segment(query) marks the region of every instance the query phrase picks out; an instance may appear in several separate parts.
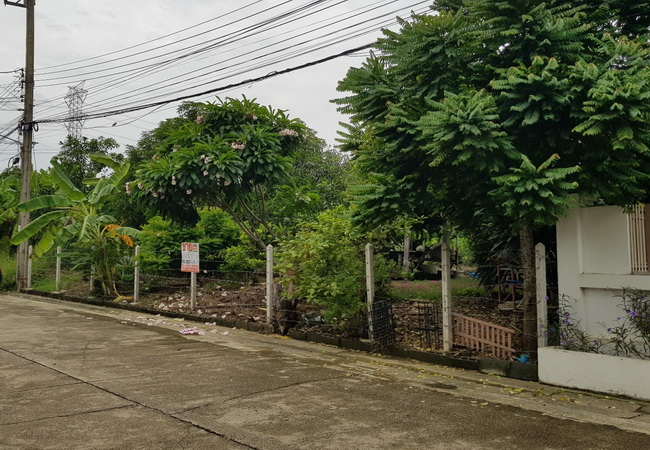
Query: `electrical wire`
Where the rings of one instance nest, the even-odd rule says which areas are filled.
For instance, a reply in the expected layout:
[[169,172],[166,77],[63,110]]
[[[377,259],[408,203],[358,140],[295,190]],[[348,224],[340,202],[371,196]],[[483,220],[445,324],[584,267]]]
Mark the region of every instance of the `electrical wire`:
[[[152,100],[167,95],[175,94],[180,91],[173,91],[172,93],[168,93],[162,94],[152,98],[146,100]],[[127,95],[132,97],[134,93],[138,91],[143,89],[141,88],[134,91],[130,91],[125,94],[120,94],[123,96]],[[204,83],[199,85],[193,86],[189,88],[185,88],[181,91],[186,91],[187,89],[191,89],[204,86]],[[409,6],[415,6],[419,5],[423,3],[429,3],[427,2],[418,2]],[[210,72],[199,75],[201,76],[206,76],[211,74],[215,71],[210,71]],[[114,95],[112,98],[112,104],[114,105],[116,102],[116,98]],[[278,53],[280,51],[275,51],[263,56],[268,56],[274,53]],[[125,105],[126,106],[137,103],[133,101]],[[400,11],[401,10],[396,10],[389,13],[392,14]],[[176,82],[171,84],[176,86],[180,82]],[[290,58],[279,59],[281,62]],[[237,75],[241,75],[241,71],[234,74]],[[98,104],[91,104],[90,106],[98,106]],[[381,18],[383,16],[379,16],[372,19]],[[218,81],[222,81],[225,77],[217,80]],[[370,31],[374,31],[375,28],[371,28]],[[263,66],[258,66],[254,68],[265,67]],[[251,70],[251,67],[248,67],[247,70]],[[194,79],[198,78],[195,75],[193,78]],[[318,47],[322,49],[324,46]],[[254,59],[261,59],[258,57]],[[288,47],[283,50],[285,50],[290,47]],[[307,52],[303,52],[304,55]],[[223,68],[218,70],[224,70]],[[155,83],[160,84],[161,82]],[[309,42],[306,41],[302,43]],[[240,65],[244,63],[239,63]],[[169,85],[165,87],[169,87]],[[384,25],[386,24],[381,24]],[[350,28],[352,27],[347,27]],[[151,91],[153,90],[148,90]]]
[[[299,28],[293,31],[299,31],[307,27],[311,28],[308,32],[291,36],[287,39],[259,47],[250,53],[241,53],[240,55],[230,59],[227,67],[216,69],[209,67],[204,71],[199,73],[193,72],[187,73],[183,75],[176,75],[172,78],[161,80],[153,84],[147,84],[147,90],[141,93],[146,93],[155,91],[154,87],[169,81],[174,81],[162,87],[165,88],[181,84],[189,79],[196,80],[205,77],[214,75],[215,73],[243,65],[296,47],[308,43],[314,42],[314,38],[296,44],[292,44],[280,49],[255,57],[250,57],[251,54],[277,45],[281,43],[287,43],[293,39],[304,38],[308,35],[319,31],[333,25],[338,25],[344,21],[357,17],[357,15],[351,15],[342,20],[317,27],[309,26]],[[111,99],[114,103],[121,97],[131,97],[144,88],[137,88],[120,94],[118,97],[113,96]],[[231,52],[243,50],[245,47],[258,44],[258,42],[253,42],[240,47],[221,53],[222,57]],[[270,65],[266,64],[262,66],[248,66],[246,70],[258,69]],[[367,21],[377,20],[382,18],[387,14],[368,19]],[[249,55],[249,59],[236,63],[234,61],[245,57]],[[271,62],[284,62],[290,58],[285,58]],[[378,27],[372,26],[368,31],[375,31]],[[240,75],[241,72],[231,73],[232,76]],[[371,12],[375,8],[364,11],[366,13]],[[348,27],[337,30],[340,31],[352,28]],[[388,12],[389,15],[400,10]],[[97,103],[88,105],[89,106],[97,106]],[[222,78],[212,81],[220,81],[224,78]],[[281,33],[282,36],[290,32]],[[99,91],[93,91],[95,95]],[[332,36],[331,32],[328,36]]]
[[[61,77],[45,78],[39,78],[39,82],[71,78],[83,78],[87,80],[97,79],[86,75],[91,75],[120,68],[126,67],[155,59],[163,56],[167,56],[202,46],[224,37],[220,36],[216,38],[186,47],[143,59],[135,62],[122,64],[105,69],[101,69],[83,73]],[[274,22],[290,16],[313,6],[330,0],[315,0],[308,5],[300,7],[248,27],[243,30],[239,31],[239,34],[250,29],[255,29],[262,26],[268,22]],[[225,27],[226,25],[221,26],[165,45],[126,56],[87,66],[83,66],[80,68],[93,67],[97,65],[109,63],[150,52],[150,51],[176,44]],[[233,25],[242,20],[255,16],[291,2],[293,0],[287,0],[282,3],[246,17],[228,25]],[[42,86],[49,86],[65,84],[70,82],[64,82],[62,83],[46,84]],[[76,69],[68,69],[65,71],[78,70]]]
[[[319,0],[241,28],[237,33],[231,33],[155,56],[100,70],[82,72],[84,68],[101,66],[112,61],[126,61],[202,36],[212,31],[226,28],[234,23],[244,25],[239,19],[164,45],[90,65],[78,66],[80,62],[94,61],[110,55],[116,55],[183,32],[235,13],[238,9],[192,26],[143,43],[76,62],[61,64],[39,71],[41,75],[66,75],[60,79],[72,80],[80,74],[95,73],[99,83],[89,88],[91,95],[103,94],[107,97],[84,106],[91,111],[73,117],[68,113],[52,113],[62,106],[56,104],[62,97],[48,99],[37,104],[40,108],[39,117],[33,123],[61,123],[77,120],[89,120],[152,109],[115,126],[130,125],[157,111],[171,109],[171,105],[185,100],[198,99],[219,92],[224,92],[345,56],[354,56],[372,46],[366,45],[260,76],[250,76],[245,80],[207,89],[211,85],[244,74],[252,74],[277,64],[301,57],[347,42],[376,30],[386,24],[385,17],[389,14],[401,12],[404,8],[386,13],[347,27],[339,27],[344,22],[399,1],[380,1],[354,9],[355,13],[342,13],[314,23],[278,33],[281,27],[297,24],[303,19],[345,2],[332,3],[327,0]],[[174,77],[156,81],[139,87],[135,85],[127,92],[114,95],[115,90],[134,82],[143,83],[144,77],[150,77],[190,61],[195,63],[208,59],[215,50],[221,50],[220,56],[238,51],[237,56],[230,58],[227,65],[217,68],[205,67],[203,71],[187,71]],[[91,127],[85,129],[113,128],[109,125]],[[319,35],[307,39],[320,31],[327,31],[326,35]],[[408,7],[419,6],[430,1],[414,3]],[[240,8],[247,8],[262,1],[260,0]],[[252,51],[243,51],[256,45]],[[73,83],[69,81],[52,86]],[[200,93],[191,91],[204,88]],[[258,14],[245,16],[250,19]],[[64,67],[66,70],[50,70]],[[191,87],[185,85],[193,80]],[[338,29],[327,32],[338,25]]]
[[[134,45],[99,55],[79,60],[46,67],[43,68],[38,72],[43,73],[48,73],[47,70],[54,68],[72,65],[80,63],[94,60],[120,53],[124,51],[143,46],[150,43],[162,40],[164,39],[198,27],[207,23],[209,23],[237,12],[264,1],[266,0],[258,0],[245,6],[205,21],[199,23],[153,39]],[[57,72],[48,72],[52,74]],[[129,55],[126,58],[134,55]]]
[[351,49],[310,62],[258,77],[197,93],[178,97],[153,103],[136,106],[124,109],[92,114],[86,114],[75,117],[68,117],[56,119],[46,119],[33,122],[34,123],[58,123],[76,120],[84,120],[104,117],[146,109],[157,106],[191,99],[200,96],[215,93],[227,89],[261,81],[327,62],[359,51],[371,48],[374,44],[368,44]]

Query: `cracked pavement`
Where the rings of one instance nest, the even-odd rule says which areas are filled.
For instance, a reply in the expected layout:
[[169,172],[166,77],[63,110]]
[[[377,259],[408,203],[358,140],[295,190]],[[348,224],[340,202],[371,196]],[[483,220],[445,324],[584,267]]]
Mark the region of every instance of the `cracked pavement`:
[[[130,312],[22,295],[1,295],[0,300],[0,448],[150,448],[361,449],[374,448],[485,449],[508,448],[543,449],[646,448],[650,439],[650,407],[642,402],[604,396],[401,359],[368,354],[284,338]],[[188,325],[202,330],[202,335],[181,336],[178,331]]]

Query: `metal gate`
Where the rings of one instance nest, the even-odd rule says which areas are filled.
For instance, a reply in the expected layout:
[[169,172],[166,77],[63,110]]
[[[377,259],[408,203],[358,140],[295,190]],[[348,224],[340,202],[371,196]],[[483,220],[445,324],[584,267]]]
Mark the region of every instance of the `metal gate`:
[[413,305],[416,309],[417,325],[416,329],[419,333],[421,349],[438,349],[442,348],[442,316],[441,305],[436,302],[427,302],[413,301]]
[[393,321],[392,302],[390,298],[376,298],[371,306],[369,313],[369,336],[373,352],[383,348],[392,346],[396,344],[395,335],[395,330]]

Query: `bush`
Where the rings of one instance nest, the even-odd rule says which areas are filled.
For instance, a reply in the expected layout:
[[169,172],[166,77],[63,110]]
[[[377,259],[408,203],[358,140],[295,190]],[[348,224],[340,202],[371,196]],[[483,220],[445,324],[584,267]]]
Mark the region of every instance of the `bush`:
[[[341,328],[358,318],[364,307],[365,295],[365,270],[364,251],[365,239],[354,230],[347,211],[340,207],[320,214],[315,222],[304,224],[294,237],[281,242],[278,254],[278,269],[281,275],[279,281],[284,288],[283,296],[289,299],[302,299],[324,306],[324,319],[331,324]],[[375,255],[375,277],[380,295],[386,292],[391,268],[388,262],[380,255]]]
[[15,290],[16,286],[15,282],[16,274],[16,261],[15,257],[4,254],[5,255],[0,255],[0,290],[4,291],[9,290]]
[[264,270],[265,266],[265,256],[256,251],[251,251],[250,247],[243,245],[237,245],[221,251],[222,266],[221,270],[225,272],[238,272],[244,274],[248,274],[257,271]]
[[[217,208],[205,208],[199,212],[201,219],[196,226],[184,226],[158,216],[153,217],[144,225],[140,236],[141,244],[141,262],[144,271],[180,270],[181,256],[181,242],[198,242],[200,246],[201,260],[211,261],[210,265],[214,266],[218,265],[217,261],[224,249],[239,243],[240,230],[228,214]],[[213,269],[217,267],[205,267]]]
[[597,337],[590,336],[580,329],[577,322],[571,315],[571,309],[565,298],[561,301],[557,312],[557,316],[549,327],[549,342],[563,347],[569,350],[573,350],[596,353],[611,354],[618,356],[645,359],[650,359],[650,293],[635,289],[626,288],[618,297],[622,300],[618,306],[621,311],[620,315],[614,319],[614,324],[609,326],[600,324],[607,333]]

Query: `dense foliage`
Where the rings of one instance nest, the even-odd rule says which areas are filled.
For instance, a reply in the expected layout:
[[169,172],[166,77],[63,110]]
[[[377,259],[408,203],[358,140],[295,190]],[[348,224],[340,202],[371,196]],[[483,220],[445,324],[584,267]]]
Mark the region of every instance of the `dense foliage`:
[[555,222],[572,204],[575,193],[581,201],[625,205],[644,199],[650,185],[650,152],[646,144],[650,139],[650,77],[647,20],[630,15],[637,6],[625,1],[582,3],[561,1],[515,0],[511,1],[469,0],[439,2],[444,9],[438,14],[414,15],[410,22],[402,21],[400,32],[388,32],[376,45],[377,49],[360,68],[351,69],[338,88],[350,95],[336,101],[353,122],[344,136],[344,146],[352,151],[362,171],[371,174],[368,184],[375,188],[364,195],[359,219],[373,226],[401,214],[438,215],[469,232],[487,228],[507,217],[514,233],[519,233],[525,274],[525,295],[528,305],[524,331],[528,346],[534,347],[534,262],[532,258],[533,229]]
[[[290,299],[298,298],[321,305],[325,308],[325,316],[327,320],[343,328],[356,325],[365,302],[365,270],[364,247],[368,240],[368,236],[359,233],[352,225],[349,211],[340,207],[320,213],[316,221],[305,223],[294,236],[282,241],[278,257],[279,270],[281,274],[280,283],[284,286],[283,295]],[[388,287],[391,264],[378,254],[375,258],[375,276],[380,295],[385,292]]]
[[157,147],[157,152],[138,172],[138,180],[128,187],[151,208],[165,216],[188,222],[199,220],[197,209],[203,206],[216,206],[229,213],[251,240],[261,248],[278,233],[269,220],[268,202],[273,188],[288,179],[293,153],[307,137],[308,130],[299,120],[291,119],[282,111],[262,106],[245,98],[241,100],[231,99],[219,100],[215,103],[194,103],[185,105],[181,111],[184,120]]
[[80,187],[84,190],[85,188],[83,183],[85,179],[94,178],[107,166],[89,157],[92,154],[108,156],[119,161],[123,155],[112,152],[120,147],[114,138],[108,138],[100,137],[91,139],[84,137],[77,139],[71,136],[67,136],[66,140],[60,143],[61,151],[51,160],[58,163],[66,175],[74,185]]
[[85,265],[94,267],[104,295],[117,294],[115,283],[115,260],[123,246],[133,247],[133,238],[138,238],[139,230],[120,226],[115,218],[104,213],[103,209],[116,192],[117,188],[129,169],[128,163],[120,164],[105,155],[90,155],[97,162],[112,169],[112,175],[93,180],[94,188],[85,194],[68,179],[61,166],[53,160],[50,173],[58,188],[54,194],[40,196],[16,205],[19,211],[33,212],[45,209],[50,210],[35,218],[26,226],[12,236],[11,243],[15,245],[38,236],[39,240],[34,246],[33,253],[36,259],[56,246],[70,243],[78,250],[77,254]]
[[240,231],[229,215],[218,209],[210,209],[206,208],[199,211],[200,221],[194,226],[185,225],[157,216],[151,218],[143,227],[140,235],[141,249],[141,258],[143,269],[148,272],[157,271],[179,270],[181,257],[180,242],[199,242],[202,259],[215,262],[219,261],[224,250],[240,243],[239,235]]

